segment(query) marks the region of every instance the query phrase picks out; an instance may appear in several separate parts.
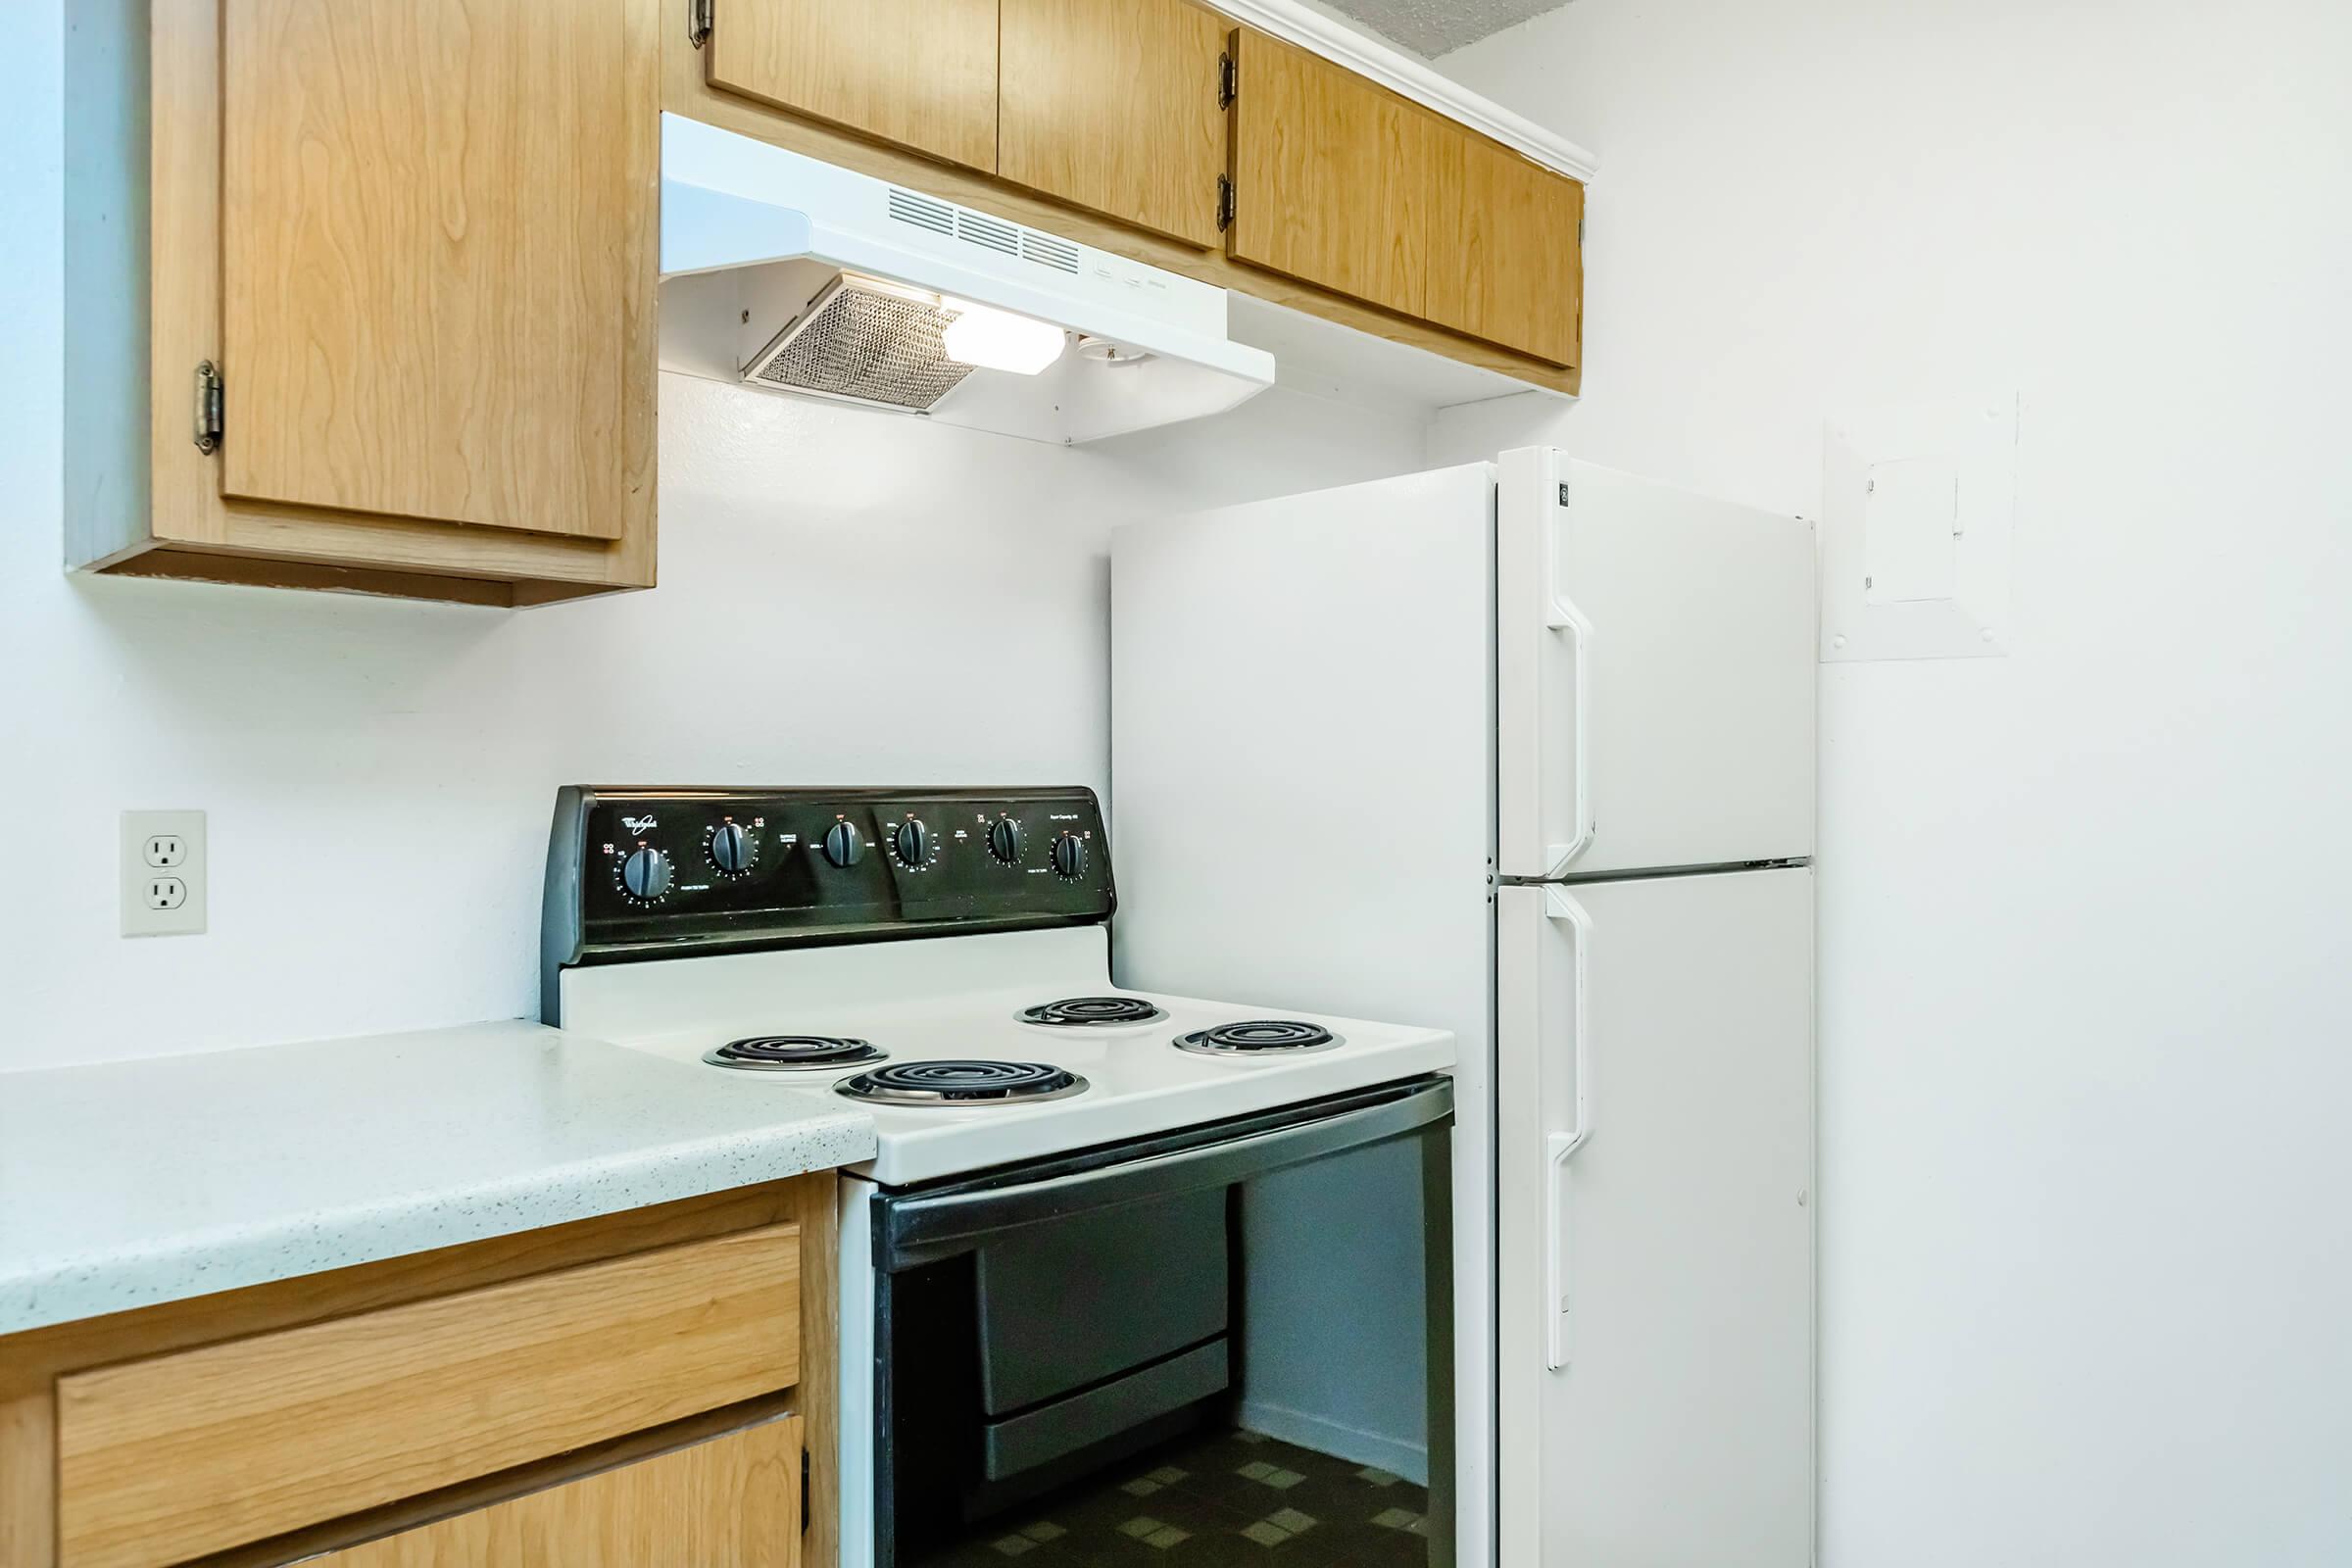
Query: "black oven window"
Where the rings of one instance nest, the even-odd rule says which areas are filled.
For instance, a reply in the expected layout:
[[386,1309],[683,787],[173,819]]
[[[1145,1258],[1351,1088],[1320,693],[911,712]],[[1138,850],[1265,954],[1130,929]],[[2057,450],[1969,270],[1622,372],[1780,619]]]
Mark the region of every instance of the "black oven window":
[[[1450,1343],[1442,1303],[1448,1282],[1425,1274],[1431,1231],[1420,1210],[1443,1138],[1359,1149],[1239,1183],[998,1232],[967,1252],[895,1275],[885,1341],[891,1358],[889,1568],[1195,1568],[1281,1560],[1315,1568],[1441,1568],[1451,1560],[1451,1519],[1444,1494],[1432,1498],[1431,1413],[1449,1414],[1430,1349]],[[1388,1223],[1335,1233],[1329,1215],[1361,1211],[1368,1192]],[[1443,1437],[1433,1449],[1442,1468],[1451,1451]]]

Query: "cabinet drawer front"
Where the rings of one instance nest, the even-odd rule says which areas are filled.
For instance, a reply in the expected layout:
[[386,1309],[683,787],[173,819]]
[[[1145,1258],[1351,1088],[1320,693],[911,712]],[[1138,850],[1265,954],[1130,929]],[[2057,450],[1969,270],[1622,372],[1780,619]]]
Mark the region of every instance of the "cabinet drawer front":
[[782,1224],[575,1267],[552,1274],[64,1377],[57,1384],[61,1568],[150,1568],[322,1521],[793,1385],[800,1379],[800,1227]]
[[463,1564],[679,1564],[702,1568],[792,1568],[800,1559],[800,1475],[802,1421],[786,1418],[317,1558],[314,1568],[449,1568]]
[[708,80],[712,86],[986,172],[997,168],[998,0],[729,0],[717,10],[706,50]]

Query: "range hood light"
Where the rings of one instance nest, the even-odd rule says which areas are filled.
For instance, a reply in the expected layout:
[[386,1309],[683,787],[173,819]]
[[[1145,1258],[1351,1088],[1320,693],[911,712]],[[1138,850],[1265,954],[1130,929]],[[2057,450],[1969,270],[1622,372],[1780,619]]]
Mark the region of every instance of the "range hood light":
[[941,299],[941,309],[956,317],[945,329],[941,341],[948,358],[959,364],[1028,375],[1039,374],[1061,357],[1068,337],[1060,326],[954,299]]

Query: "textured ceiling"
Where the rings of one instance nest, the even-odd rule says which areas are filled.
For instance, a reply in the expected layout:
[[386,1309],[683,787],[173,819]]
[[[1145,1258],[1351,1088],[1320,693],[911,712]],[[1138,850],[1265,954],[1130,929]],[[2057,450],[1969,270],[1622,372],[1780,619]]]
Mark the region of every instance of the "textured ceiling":
[[1566,0],[1321,0],[1322,7],[1346,16],[1424,58],[1435,58],[1562,5]]

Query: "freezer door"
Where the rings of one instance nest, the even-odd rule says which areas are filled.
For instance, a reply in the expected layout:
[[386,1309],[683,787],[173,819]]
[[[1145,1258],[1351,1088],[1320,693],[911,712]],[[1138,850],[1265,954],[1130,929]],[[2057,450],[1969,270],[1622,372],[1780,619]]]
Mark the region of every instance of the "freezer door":
[[1817,608],[1812,529],[1806,521],[1698,496],[1570,459],[1553,448],[1507,451],[1500,459],[1496,548],[1498,862],[1502,874],[1530,878],[1809,858],[1813,851]]
[[1498,890],[1497,950],[1499,1568],[1738,1563],[1754,1568],[1806,1568],[1813,1545],[1812,872],[1791,868]]

